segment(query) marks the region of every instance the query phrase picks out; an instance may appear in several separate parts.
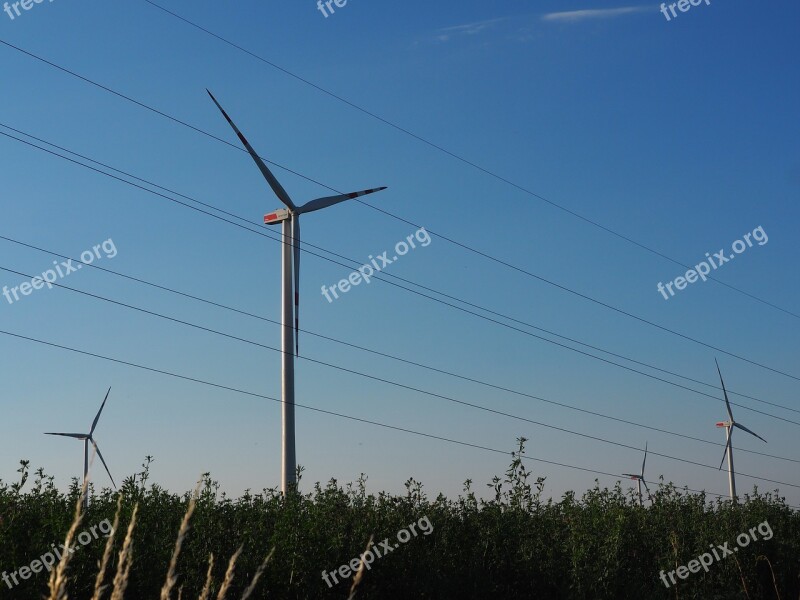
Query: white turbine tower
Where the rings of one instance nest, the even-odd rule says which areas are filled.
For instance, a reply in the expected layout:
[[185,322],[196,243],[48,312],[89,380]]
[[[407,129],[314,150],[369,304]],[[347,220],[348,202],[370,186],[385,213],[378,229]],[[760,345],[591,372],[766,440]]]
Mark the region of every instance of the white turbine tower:
[[718,363],[715,359],[724,395],[727,410],[730,420],[716,423],[717,427],[726,428],[726,445],[722,460],[719,469],[721,469],[727,454],[729,481],[729,487],[730,497],[732,501],[736,502],[736,495],[735,476],[733,460],[732,434],[734,428],[739,428],[767,443],[765,439],[749,429],[735,421],[734,419],[724,383]]
[[284,494],[296,481],[295,426],[294,411],[295,407],[294,356],[299,350],[299,290],[300,236],[299,215],[329,207],[344,201],[384,190],[386,187],[315,199],[299,207],[295,205],[288,194],[212,94],[207,90],[209,95],[232,128],[256,164],[278,198],[286,207],[265,215],[264,220],[267,225],[282,224],[282,430],[282,456],[281,489]]
[[640,501],[640,506],[643,506],[642,491],[642,485],[643,483],[648,494],[648,497],[652,499],[651,495],[644,476],[645,466],[647,454],[647,442],[646,444],[643,461],[641,469],[641,473],[639,475],[633,474],[623,474],[623,475],[637,481],[639,501]]
[[[55,433],[49,432],[45,435],[52,435],[70,437],[84,441],[84,486],[88,480],[89,462],[89,445],[90,441],[100,459],[113,485],[116,489],[116,485],[96,442],[93,437],[94,432],[103,409],[110,393],[110,388],[109,388],[98,412],[95,417],[88,434],[76,433]],[[84,496],[84,509],[86,506],[88,497]]]

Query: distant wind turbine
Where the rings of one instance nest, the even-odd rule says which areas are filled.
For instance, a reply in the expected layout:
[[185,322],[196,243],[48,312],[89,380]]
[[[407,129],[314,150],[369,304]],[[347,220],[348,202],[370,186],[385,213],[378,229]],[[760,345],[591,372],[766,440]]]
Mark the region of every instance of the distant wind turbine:
[[633,474],[623,474],[623,475],[637,481],[638,493],[640,504],[643,507],[642,486],[643,483],[650,499],[652,499],[651,495],[644,476],[645,466],[647,454],[647,442],[646,444],[643,461],[641,469],[641,473],[639,475]]
[[[88,481],[89,460],[89,443],[91,442],[94,449],[102,462],[111,481],[116,489],[116,485],[96,442],[93,437],[94,432],[103,409],[110,393],[110,386],[98,412],[95,417],[88,434],[76,433],[55,433],[49,432],[44,434],[70,437],[84,441],[84,484]],[[86,503],[86,497],[84,497],[84,506]]]
[[724,395],[727,410],[730,420],[716,423],[717,427],[726,429],[726,445],[722,460],[719,469],[721,469],[727,454],[729,481],[729,487],[730,497],[732,501],[736,501],[735,471],[734,473],[733,455],[732,438],[733,428],[738,428],[758,438],[767,443],[765,439],[749,429],[735,421],[732,412],[727,393],[718,363],[715,359]]
[[294,411],[295,407],[294,355],[299,352],[299,319],[300,215],[332,206],[341,202],[384,190],[386,186],[347,194],[319,198],[297,207],[288,194],[212,94],[208,89],[208,94],[236,134],[285,208],[276,210],[264,216],[265,225],[282,224],[282,429],[282,459],[281,490],[285,494],[289,486],[296,483],[295,427]]

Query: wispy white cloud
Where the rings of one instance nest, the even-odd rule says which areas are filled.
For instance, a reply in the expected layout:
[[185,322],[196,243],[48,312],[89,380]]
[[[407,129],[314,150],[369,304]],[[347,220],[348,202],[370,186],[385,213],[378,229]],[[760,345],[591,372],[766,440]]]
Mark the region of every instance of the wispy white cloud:
[[496,24],[505,20],[505,18],[496,18],[478,22],[453,26],[437,30],[434,40],[441,42],[447,42],[456,36],[465,35],[475,35],[485,30],[490,28]]
[[590,9],[548,13],[542,16],[542,21],[573,22],[592,19],[608,19],[630,14],[639,13],[649,10],[649,7],[619,7],[621,8],[599,9]]

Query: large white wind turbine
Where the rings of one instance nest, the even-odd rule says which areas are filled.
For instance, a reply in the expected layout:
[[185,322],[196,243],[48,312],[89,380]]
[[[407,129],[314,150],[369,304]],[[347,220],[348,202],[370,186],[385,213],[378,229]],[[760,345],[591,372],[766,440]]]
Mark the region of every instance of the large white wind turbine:
[[[76,433],[55,433],[49,432],[45,435],[53,435],[69,437],[84,441],[84,484],[86,484],[88,478],[89,462],[89,443],[91,443],[98,456],[102,462],[111,481],[116,489],[116,485],[96,442],[93,437],[94,432],[101,414],[108,398],[111,389],[110,386],[100,408],[95,417],[88,434]],[[84,506],[86,503],[86,497],[84,497]]]
[[645,466],[647,454],[647,442],[646,444],[643,461],[641,469],[641,473],[639,475],[633,474],[623,474],[623,475],[637,481],[639,501],[640,501],[640,505],[643,505],[642,490],[642,485],[643,483],[648,494],[648,497],[652,499],[651,495],[644,476]]
[[282,460],[281,489],[284,494],[296,481],[295,428],[294,411],[294,354],[299,351],[299,293],[300,237],[299,215],[329,207],[344,201],[384,190],[386,186],[347,194],[319,198],[300,206],[295,205],[288,194],[212,94],[207,90],[209,95],[232,128],[285,208],[276,210],[264,216],[264,222],[269,225],[282,224],[282,395]]
[[760,439],[766,443],[766,440],[754,432],[735,421],[732,412],[727,393],[718,363],[715,359],[724,395],[727,410],[730,420],[716,423],[717,427],[726,428],[726,446],[719,469],[721,469],[727,454],[729,481],[729,487],[730,497],[732,501],[736,501],[735,475],[733,461],[732,432],[734,428],[738,428]]

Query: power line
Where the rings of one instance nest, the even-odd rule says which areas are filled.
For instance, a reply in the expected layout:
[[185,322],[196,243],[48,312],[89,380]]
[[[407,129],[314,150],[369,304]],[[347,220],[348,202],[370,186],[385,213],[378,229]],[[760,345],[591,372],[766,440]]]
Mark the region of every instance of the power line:
[[[268,396],[198,379],[151,367],[66,346],[11,332],[0,330],[0,334],[91,357],[200,384],[282,404],[282,400]],[[306,405],[294,403],[296,407],[327,415],[406,433],[440,441],[509,456],[510,452],[481,445],[421,432],[405,428]],[[523,455],[523,459],[610,477],[620,479],[621,475]],[[692,489],[684,486],[683,490],[724,498],[729,495]],[[793,509],[800,509],[800,507],[785,505]],[[661,482],[651,482],[650,483],[661,485]],[[751,476],[739,474],[746,477]]]
[[[533,338],[546,342],[582,355],[638,374],[696,394],[722,402],[719,398],[700,391],[595,355],[546,338],[462,307],[385,279],[375,274],[373,279],[389,284],[436,302],[518,332]],[[127,184],[208,216],[212,217],[270,239],[280,242],[280,239],[261,230],[251,228],[214,214],[170,197],[96,168],[14,136],[0,131],[0,135],[13,139],[100,174],[105,175],[117,181]],[[383,274],[454,299],[465,304],[469,303],[443,293],[388,273]],[[306,248],[301,248],[302,251],[337,265],[350,269],[351,266],[311,251]],[[798,425],[799,423],[739,404],[731,403],[734,405],[750,411]],[[303,245],[310,246],[357,264],[356,261],[304,241]],[[482,310],[511,320],[515,319],[476,305],[472,305]],[[216,208],[211,205],[183,196],[193,201],[229,215],[231,214]],[[615,354],[598,348],[599,351],[621,357],[632,362],[638,362],[623,356]],[[643,363],[639,363],[654,369],[673,374],[672,372]],[[738,356],[726,351],[719,350],[724,353],[736,357]],[[691,380],[693,379],[677,374],[673,375]],[[582,342],[575,342],[583,345],[596,348]],[[78,156],[83,156],[68,150],[64,150]],[[525,324],[530,327],[543,330],[533,325]],[[780,405],[775,405],[789,410],[793,409]],[[90,159],[86,159],[99,164],[104,164]],[[760,402],[772,404],[762,400],[755,399]],[[62,148],[48,142],[43,142],[57,147]],[[558,334],[548,332],[554,335],[564,338]],[[236,218],[245,220],[241,217],[231,215]],[[699,382],[710,387],[715,387],[705,383]],[[141,181],[146,181],[139,178],[135,178]],[[158,187],[156,184],[149,184]],[[114,169],[118,172],[124,172]]]
[[[237,150],[246,152],[246,150],[226,140],[168,114],[133,98],[101,84],[37,55],[23,49],[0,38],[0,43],[45,64],[118,97],[185,127]],[[278,163],[262,158],[262,159],[278,168],[284,170],[310,182],[337,193],[341,193],[321,182],[315,180]]]
[[[479,384],[490,388],[562,407],[625,424],[719,447],[725,445],[700,438],[634,422],[544,398],[459,374],[362,346],[312,331],[301,329],[303,333],[365,352],[466,381]],[[281,326],[281,322],[259,315],[200,297],[168,287],[102,267],[94,263],[82,263],[79,259],[0,235],[1,239],[54,256],[74,261],[110,274],[164,291],[258,320]],[[739,451],[800,464],[800,460],[744,449]]]
[[[599,437],[540,422],[520,416],[454,398],[338,365],[303,355],[298,357],[308,362],[394,386],[406,390],[433,397],[493,414],[581,437],[640,452],[640,448]],[[216,335],[282,354],[282,350],[268,345],[179,319],[156,312],[57,283],[50,282],[54,286],[132,310]],[[652,451],[649,452],[656,456],[717,471],[717,467]],[[739,474],[755,479],[784,486],[800,488],[800,485],[773,480],[744,473]],[[0,269],[33,280],[32,275],[4,267],[0,265]]]
[[[800,382],[800,377],[785,372],[725,350],[654,322],[545,278],[457,241],[427,229],[429,233],[447,241],[547,284],[608,309],[694,343],[738,359],[758,367],[795,380]],[[100,84],[67,69],[0,39],[0,43],[73,76],[168,119],[243,152],[246,150],[201,129]],[[274,162],[263,158],[266,162],[326,188],[338,194],[342,192]],[[357,199],[356,201],[416,227],[421,226]]]
[[[271,61],[157,4],[151,0],[143,0],[149,4],[195,28],[279,71],[284,74],[392,128],[485,174],[574,217],[648,252],[686,269],[693,268],[659,251],[633,239],[508,179],[393,122]],[[709,275],[707,278],[734,291],[800,320],[800,315]],[[504,265],[516,268],[504,262],[437,233],[437,236],[461,247]],[[361,201],[359,202],[395,218],[399,217]]]
[[[609,443],[636,450],[638,450],[639,449],[632,446],[628,446],[614,442],[611,442],[607,440],[603,440],[602,438],[596,438],[593,436],[588,436],[584,434],[581,434],[567,430],[559,428],[555,428],[565,432],[583,436],[583,437],[587,437],[591,439],[595,439],[599,441],[603,441]],[[489,410],[490,412],[494,412],[498,414],[502,414],[506,416],[511,416],[514,418],[519,418],[517,417],[513,417],[513,415],[509,415],[505,413],[502,413],[498,411],[495,411],[491,409],[486,409],[483,407],[481,407],[467,403],[456,401],[457,402],[485,410]],[[653,454],[667,458],[670,458],[676,460],[683,460],[681,459],[676,459],[675,457],[671,457],[667,455],[662,455],[655,452],[653,452]],[[774,483],[778,483],[778,484],[791,486],[794,484],[791,484],[780,482],[770,480],[766,480],[764,481],[769,481]],[[682,461],[684,462],[688,462],[691,464],[695,464],[701,466],[707,466],[710,468],[714,468],[707,465],[703,465],[699,463],[694,463],[691,461]],[[548,425],[535,422],[536,421],[529,421],[529,422],[547,427],[553,427]],[[748,477],[752,477],[758,479],[764,479],[741,473],[740,475]],[[405,387],[408,389],[414,389],[416,388],[411,388],[407,386],[403,386],[401,387]],[[786,374],[779,371],[775,371],[775,372],[780,373],[786,375]],[[315,361],[313,362],[318,362],[321,364],[325,364],[327,363],[322,363],[319,361]],[[71,288],[66,288],[66,286],[62,286],[60,287],[64,287],[67,289],[73,289]],[[357,373],[358,372],[352,371],[349,372]],[[558,463],[549,463],[552,464],[560,464]],[[563,466],[570,466],[568,465],[560,465]],[[599,472],[595,471],[597,473],[602,473],[603,472]],[[472,251],[474,249],[468,248]],[[387,383],[392,383],[394,382],[389,382],[387,381]],[[334,366],[332,365],[326,365],[329,366]],[[763,367],[763,365],[759,365],[757,366],[762,366]],[[788,375],[786,376],[793,377],[789,375]],[[382,381],[386,381],[387,380],[380,380]],[[395,384],[398,385],[403,385],[401,384]],[[549,462],[547,461],[541,461],[544,462]],[[796,487],[800,487],[800,486],[793,486]],[[187,124],[183,123],[181,123],[185,125]],[[614,476],[614,475],[609,474],[609,475]],[[77,290],[72,290],[75,291],[79,291]],[[133,307],[128,307],[131,308],[135,308]],[[769,367],[765,367],[763,368],[768,368]],[[414,390],[417,391],[421,391],[419,390]],[[154,314],[156,313],[152,313],[150,314]],[[187,324],[189,323],[185,323],[183,324]],[[576,343],[580,343],[582,342],[578,342]],[[423,393],[427,393],[429,392],[425,392]]]
[[[390,273],[382,273],[385,275],[488,313],[570,342],[670,375],[720,391],[721,387],[696,379],[598,347],[501,313]],[[140,182],[206,207],[251,225],[248,219],[192,197],[160,185],[81,154],[0,122],[0,126],[88,161]],[[798,409],[729,390],[729,393],[764,404],[781,408],[793,412],[800,413]],[[302,244],[351,262],[357,265],[357,261],[327,249],[303,241]],[[265,236],[282,244],[281,238],[274,235]],[[7,238],[2,238],[15,243],[26,244]],[[313,253],[315,257],[329,259]],[[56,253],[36,248],[45,252]],[[331,261],[338,265],[342,263]],[[376,279],[383,279],[380,275]],[[414,290],[406,290],[416,293]]]

